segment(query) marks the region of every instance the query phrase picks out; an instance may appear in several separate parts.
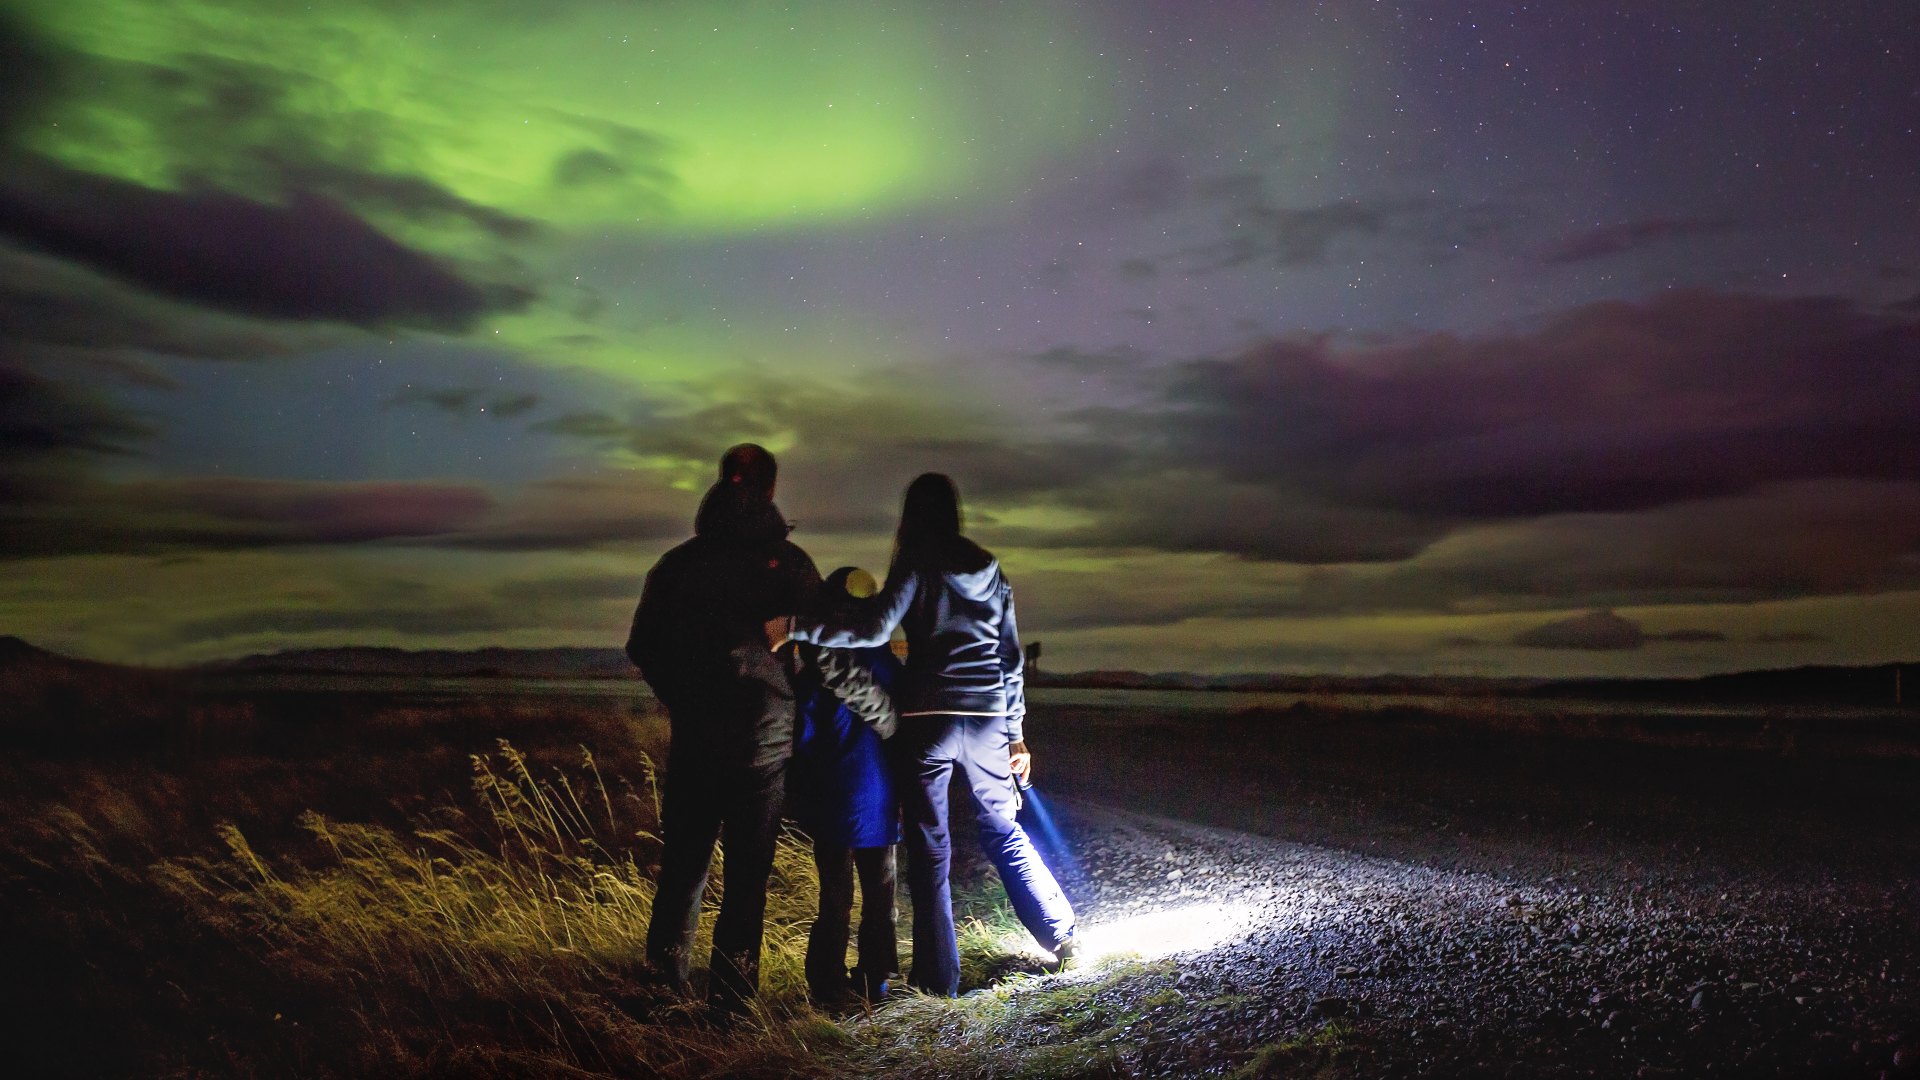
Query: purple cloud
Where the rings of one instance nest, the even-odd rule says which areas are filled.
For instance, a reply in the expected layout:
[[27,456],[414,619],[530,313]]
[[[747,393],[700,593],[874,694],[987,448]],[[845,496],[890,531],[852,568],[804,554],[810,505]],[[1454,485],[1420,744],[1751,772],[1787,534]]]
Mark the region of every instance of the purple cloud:
[[1231,480],[1296,486],[1334,505],[1379,507],[1453,522],[1563,512],[1627,510],[1746,491],[1765,483],[1819,477],[1920,478],[1920,426],[1912,422],[1911,403],[1920,400],[1920,321],[1871,316],[1842,300],[1678,291],[1644,303],[1601,303],[1570,311],[1531,333],[1467,338],[1438,334],[1395,345],[1340,349],[1324,338],[1270,342],[1234,359],[1187,364],[1166,393],[1164,414],[1145,424],[1138,416],[1116,416],[1106,425],[1112,438],[1143,431],[1154,452],[1171,467],[1214,469]]
[[217,190],[164,191],[53,165],[15,162],[0,185],[0,234],[40,251],[76,261],[158,293],[237,313],[291,320],[330,320],[363,325],[414,323],[449,329],[465,328],[490,310],[523,308],[532,295],[521,287],[475,285],[436,259],[398,243],[340,203],[313,194],[294,194],[283,204],[264,203]]

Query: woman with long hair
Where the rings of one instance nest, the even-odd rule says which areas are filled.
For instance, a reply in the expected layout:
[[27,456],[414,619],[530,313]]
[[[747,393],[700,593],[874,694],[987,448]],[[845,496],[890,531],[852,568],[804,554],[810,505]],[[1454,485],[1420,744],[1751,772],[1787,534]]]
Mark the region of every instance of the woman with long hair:
[[818,617],[792,619],[790,637],[833,648],[865,648],[886,643],[896,626],[904,627],[909,652],[896,694],[901,723],[889,746],[906,824],[909,893],[914,907],[912,985],[925,992],[953,997],[959,990],[959,960],[950,889],[949,784],[955,767],[961,771],[973,796],[982,847],[998,870],[1016,914],[1038,943],[1064,963],[1074,953],[1074,915],[1065,895],[1016,817],[1020,799],[1015,784],[1030,777],[1031,757],[1023,738],[1025,707],[1022,662],[1011,587],[993,555],[962,535],[958,490],[946,475],[927,472],[908,486],[887,583],[877,597]]

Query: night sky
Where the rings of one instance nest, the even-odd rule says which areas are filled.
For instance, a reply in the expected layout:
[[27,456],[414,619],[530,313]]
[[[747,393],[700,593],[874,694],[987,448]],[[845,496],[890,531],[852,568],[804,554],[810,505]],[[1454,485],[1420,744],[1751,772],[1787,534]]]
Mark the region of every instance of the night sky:
[[161,664],[312,645],[618,645],[651,560],[683,536],[720,450],[751,438],[782,455],[780,503],[823,571],[851,561],[882,571],[902,489],[921,470],[951,472],[967,501],[970,531],[1001,556],[1051,667],[1489,674],[1663,674],[1920,657],[1920,16],[1912,0],[1586,4],[854,2],[39,0],[0,7],[0,630],[82,656]]

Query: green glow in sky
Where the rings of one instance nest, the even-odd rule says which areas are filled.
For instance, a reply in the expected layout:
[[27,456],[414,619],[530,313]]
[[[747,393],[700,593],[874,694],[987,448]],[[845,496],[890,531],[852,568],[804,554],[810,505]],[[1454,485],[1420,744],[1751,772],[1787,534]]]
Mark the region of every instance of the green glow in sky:
[[470,202],[569,229],[619,225],[706,230],[841,219],[937,199],[984,194],[1030,161],[1064,149],[1085,131],[1095,41],[1021,7],[986,18],[938,8],[877,16],[859,3],[729,4],[723,20],[708,3],[496,2],[269,4],[224,0],[44,0],[29,15],[59,49],[88,58],[31,135],[35,148],[69,165],[164,188],[205,181],[271,196],[274,170],[311,162],[424,179]]

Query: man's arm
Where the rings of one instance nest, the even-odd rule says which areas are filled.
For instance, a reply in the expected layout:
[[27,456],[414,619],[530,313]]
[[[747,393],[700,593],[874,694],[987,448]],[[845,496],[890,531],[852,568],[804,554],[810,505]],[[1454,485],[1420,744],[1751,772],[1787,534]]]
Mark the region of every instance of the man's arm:
[[691,628],[674,625],[669,594],[673,592],[673,568],[657,564],[647,576],[634,616],[625,648],[626,654],[662,703],[672,709],[679,701],[679,690],[687,676],[685,650],[675,650],[675,643],[682,640]]
[[659,573],[650,572],[645,579],[641,597],[636,608],[625,648],[626,655],[643,676],[651,679],[651,671],[659,662],[661,643],[659,610],[664,589]]
[[821,675],[823,685],[839,699],[857,718],[871,727],[882,739],[889,738],[898,727],[898,712],[890,696],[878,683],[867,664],[851,651],[828,649],[802,643],[799,648],[810,653],[810,658]]

